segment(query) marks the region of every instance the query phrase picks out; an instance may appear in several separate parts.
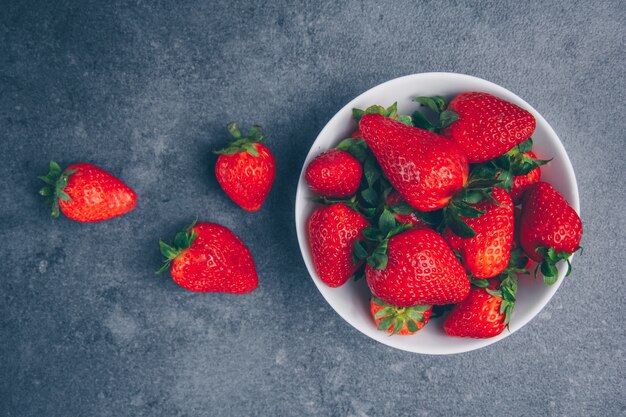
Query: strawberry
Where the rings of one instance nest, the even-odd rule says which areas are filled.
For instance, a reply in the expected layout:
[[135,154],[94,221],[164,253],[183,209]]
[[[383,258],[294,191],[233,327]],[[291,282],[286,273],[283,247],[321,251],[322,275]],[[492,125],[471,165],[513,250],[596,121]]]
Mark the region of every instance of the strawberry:
[[260,126],[253,126],[247,136],[243,136],[235,123],[231,123],[226,127],[235,139],[228,147],[214,153],[219,154],[215,169],[215,173],[220,186],[233,201],[246,211],[253,212],[260,209],[274,182],[276,171],[276,165],[274,157],[271,151],[261,143],[267,137],[262,134]]
[[489,94],[478,92],[468,92],[456,96],[449,104],[447,109],[456,112],[459,118],[443,130],[443,134],[450,138],[464,150],[470,163],[479,163],[495,158],[505,153],[516,145],[528,139],[534,131],[536,124],[535,118],[526,110],[514,104]]
[[571,272],[571,267],[569,259],[573,252],[578,250],[583,231],[582,224],[579,216],[558,191],[546,182],[538,182],[527,189],[523,197],[522,214],[520,224],[520,243],[528,256],[539,263],[537,269],[541,269],[546,284],[553,284],[558,279],[557,263],[564,259],[568,265],[568,276]]
[[322,153],[310,162],[305,172],[305,176],[310,188],[316,193],[323,197],[336,198],[348,197],[356,193],[360,183],[362,174],[362,168],[357,159],[347,152],[337,149],[332,149]]
[[432,306],[417,306],[405,308],[399,308],[388,304],[377,298],[372,296],[370,303],[370,311],[379,330],[385,331],[391,334],[406,335],[413,334],[420,330],[428,323],[432,310]]
[[[425,228],[419,229],[412,228],[401,233],[394,235],[384,242],[382,246],[387,252],[383,255],[376,252],[368,258],[365,273],[368,285],[372,293],[377,297],[387,303],[399,307],[411,307],[417,305],[433,305],[457,303],[463,300],[467,296],[470,285],[465,271],[443,238],[433,230]],[[382,255],[383,262],[379,262]]]
[[366,114],[361,117],[359,127],[367,144],[376,157],[384,173],[394,187],[411,206],[421,211],[432,211],[446,206],[451,199],[466,183],[468,176],[468,166],[467,159],[461,149],[442,136],[414,127],[407,126],[400,122],[375,114]]
[[487,279],[472,279],[472,287],[467,298],[453,308],[444,322],[444,331],[451,336],[486,338],[498,335],[509,325],[511,314],[515,306],[518,283],[518,274],[524,274],[529,273],[525,267],[528,261],[520,247],[511,252],[511,257],[506,269],[497,278]]
[[396,221],[400,223],[410,225],[414,227],[432,227],[431,223],[424,220],[421,216],[425,217],[425,213],[416,212],[412,207],[408,205],[402,197],[396,190],[392,190],[387,196],[386,203],[390,208]]
[[429,108],[440,116],[440,122],[433,125],[418,112],[413,114],[414,125],[433,131],[439,131],[460,146],[467,156],[469,163],[479,163],[495,158],[505,153],[516,145],[528,139],[534,131],[536,124],[534,117],[526,110],[516,105],[489,94],[480,92],[468,92],[457,95],[446,107],[446,101],[441,96],[427,97],[416,97],[415,101]]
[[485,199],[476,204],[471,205],[474,211],[466,211],[466,215],[470,216],[463,219],[476,233],[473,237],[463,238],[455,234],[448,228],[444,231],[443,236],[453,250],[457,251],[461,256],[463,264],[475,278],[490,278],[499,274],[506,268],[510,258],[510,254],[514,236],[514,207],[510,195],[502,188],[494,188],[492,194],[493,201]]
[[[523,250],[521,246],[520,239],[520,227],[521,215],[522,211],[520,207],[514,207],[514,237],[511,251],[513,253],[517,250]],[[525,257],[526,263],[524,266],[525,269],[529,269],[533,261],[529,258]]]
[[133,210],[137,202],[137,195],[133,190],[116,177],[94,165],[86,163],[78,163],[70,166],[62,171],[59,165],[52,160],[49,165],[50,169],[48,175],[37,177],[49,185],[39,190],[40,195],[52,197],[47,201],[52,207],[52,217],[58,217],[61,210],[68,218],[81,222],[98,222],[120,216]]
[[217,292],[239,294],[253,292],[258,287],[258,278],[253,258],[245,245],[235,234],[225,227],[214,223],[195,223],[176,235],[171,246],[160,240],[160,249],[165,258],[163,267],[157,273],[170,269],[170,273],[174,281],[183,288],[195,292]]
[[508,323],[507,318],[513,307],[514,301],[509,301],[504,299],[502,293],[502,289],[497,293],[498,283],[498,279],[491,279],[487,288],[472,287],[467,298],[455,306],[445,319],[444,326],[444,332],[450,336],[481,338],[489,338],[499,335],[504,330]]
[[343,203],[337,203],[331,205],[318,208],[309,219],[309,239],[311,247],[314,266],[319,278],[330,287],[338,287],[344,284],[358,269],[359,263],[354,261],[352,255],[355,241],[362,236],[362,230],[369,224],[364,216],[353,210]]

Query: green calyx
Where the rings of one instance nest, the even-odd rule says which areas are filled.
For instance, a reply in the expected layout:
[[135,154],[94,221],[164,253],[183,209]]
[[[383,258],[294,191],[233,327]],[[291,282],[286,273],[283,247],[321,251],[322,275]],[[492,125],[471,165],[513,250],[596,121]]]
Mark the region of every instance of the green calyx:
[[376,297],[372,296],[375,303],[383,307],[374,316],[375,319],[381,319],[378,326],[379,330],[387,331],[393,326],[392,335],[400,332],[405,324],[410,332],[416,332],[419,330],[418,323],[425,323],[424,313],[430,309],[431,305],[417,306],[402,308],[393,306],[384,302]]
[[387,108],[379,105],[375,105],[371,106],[364,110],[355,108],[352,111],[353,118],[357,125],[362,117],[366,114],[376,114],[393,119],[408,126],[413,126],[413,122],[411,116],[405,115],[399,115],[397,112],[397,102],[395,102]]
[[503,155],[488,162],[485,166],[492,171],[494,176],[498,178],[501,182],[500,186],[510,192],[513,185],[513,177],[526,175],[535,169],[546,164],[553,159],[543,160],[533,158],[525,154],[531,151],[533,144],[532,138],[530,138],[514,147]]
[[390,238],[412,227],[406,224],[398,223],[391,211],[385,208],[380,215],[376,227],[368,227],[363,230],[363,235],[365,239],[355,241],[353,252],[353,260],[355,264],[361,262],[364,258],[368,265],[372,268],[381,270],[387,268],[388,258],[387,251]]
[[72,201],[71,197],[67,194],[64,190],[68,183],[70,176],[78,170],[74,169],[62,171],[59,165],[54,161],[50,161],[49,166],[49,172],[44,176],[36,177],[46,183],[47,185],[39,190],[39,194],[46,197],[50,197],[46,201],[47,205],[51,206],[51,217],[56,218],[60,215],[59,200],[68,201]]
[[[553,247],[538,247],[535,251],[542,256],[543,260],[539,262],[534,272],[535,278],[539,269],[543,273],[544,281],[547,285],[553,285],[558,279],[558,270],[556,265],[563,260],[567,263],[568,269],[566,275],[566,277],[570,275],[572,271],[572,267],[569,259],[573,253],[562,251],[557,252]],[[582,248],[579,247],[575,252]]]
[[450,201],[448,205],[443,210],[443,221],[442,226],[448,227],[455,234],[463,238],[471,238],[477,234],[467,223],[462,217],[467,218],[477,218],[483,215],[486,211],[478,209],[472,206],[487,198],[496,204],[500,204],[492,198],[492,193],[493,187],[500,184],[500,180],[493,177],[491,172],[483,169],[480,167],[471,172],[467,183]]
[[159,241],[160,251],[164,257],[163,264],[156,272],[156,274],[160,274],[164,271],[170,268],[171,262],[175,259],[185,250],[189,248],[197,237],[197,233],[193,229],[196,223],[196,219],[194,222],[184,230],[176,234],[172,244],[168,244],[161,240]]
[[436,96],[428,97],[424,96],[414,97],[413,100],[422,106],[428,108],[431,112],[435,114],[437,118],[437,122],[431,122],[423,113],[416,111],[412,114],[413,126],[433,132],[439,132],[449,126],[454,122],[459,119],[459,115],[455,111],[447,109],[447,101],[441,96]]
[[227,125],[227,129],[235,139],[235,140],[226,147],[213,153],[220,155],[232,155],[243,152],[246,152],[254,157],[258,157],[260,156],[257,150],[253,144],[263,142],[268,136],[263,135],[261,126],[253,125],[245,136],[243,135],[235,122],[232,122]]

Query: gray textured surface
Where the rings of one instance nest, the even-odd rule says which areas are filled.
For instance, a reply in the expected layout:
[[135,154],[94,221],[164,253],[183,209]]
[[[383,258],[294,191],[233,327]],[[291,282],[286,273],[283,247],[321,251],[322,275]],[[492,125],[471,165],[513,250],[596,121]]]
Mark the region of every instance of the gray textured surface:
[[[624,313],[626,288],[623,284],[624,214],[614,208],[625,201],[624,35],[625,11],[623,2],[534,2],[519,6],[457,1],[372,3],[349,2],[178,2],[65,2],[2,2],[0,9],[0,135],[2,146],[0,303],[0,414],[7,416],[65,416],[334,415],[338,416],[427,415],[625,415]],[[482,350],[449,357],[418,356],[374,343],[341,320],[324,301],[308,276],[298,250],[293,222],[293,205],[297,176],[308,148],[328,119],[348,100],[376,84],[401,75],[430,70],[469,73],[498,83],[520,95],[544,115],[562,138],[578,176],[585,229],[585,255],[576,259],[574,274],[535,320],[510,338]],[[154,278],[160,259],[156,243],[197,216],[224,224],[242,237],[256,258],[261,284],[255,293],[245,296],[191,294],[177,287],[168,277]],[[37,196],[35,175],[44,172],[51,157],[64,164],[84,159],[107,168],[135,188],[141,198],[136,211],[122,218],[99,224],[78,224],[65,219],[51,221]],[[264,125],[273,135],[268,143],[278,157],[279,173],[271,196],[260,213],[244,214],[219,190],[211,171],[215,159],[208,152],[227,141],[223,125],[231,119]]]

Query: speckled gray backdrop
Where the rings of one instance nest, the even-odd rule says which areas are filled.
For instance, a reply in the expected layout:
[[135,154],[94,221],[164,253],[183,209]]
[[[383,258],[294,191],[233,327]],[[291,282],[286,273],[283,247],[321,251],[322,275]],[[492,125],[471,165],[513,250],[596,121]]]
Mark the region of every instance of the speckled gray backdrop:
[[[463,1],[323,2],[81,1],[3,1],[0,10],[1,251],[0,278],[0,413],[5,416],[299,416],[580,415],[625,416],[625,295],[623,264],[625,216],[618,208],[626,199],[624,183],[625,7],[622,2],[518,2],[526,5]],[[514,336],[485,349],[457,356],[435,357],[405,353],[378,344],[351,328],[327,305],[310,280],[299,253],[292,217],[297,178],[307,150],[325,123],[347,101],[376,84],[398,76],[425,71],[451,71],[471,74],[496,82],[523,97],[545,116],[561,137],[577,171],[585,230],[585,254],[575,260],[575,272],[539,316]],[[196,216],[231,227],[249,245],[259,267],[260,289],[248,296],[191,294],[152,272],[159,266],[158,238],[168,237]],[[78,224],[65,219],[50,221],[38,195],[35,175],[45,172],[50,157],[64,164],[85,160],[105,167],[133,186],[139,195],[138,208],[128,216],[99,224]],[[245,215],[220,190],[211,171],[215,158],[208,152],[226,143],[225,122],[261,123],[273,134],[268,143],[278,158],[278,179],[263,210]]]

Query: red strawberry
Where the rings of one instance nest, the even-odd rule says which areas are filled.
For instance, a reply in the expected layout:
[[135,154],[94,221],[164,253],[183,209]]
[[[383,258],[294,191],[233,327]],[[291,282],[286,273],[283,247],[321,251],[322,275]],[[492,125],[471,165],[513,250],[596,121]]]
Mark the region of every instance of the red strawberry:
[[360,130],[358,128],[351,134],[351,138],[357,139],[358,138],[362,138],[362,134]]
[[470,285],[465,271],[443,238],[431,229],[412,229],[393,236],[388,240],[386,256],[388,260],[384,269],[374,269],[369,262],[366,268],[366,275],[368,286],[374,295],[389,304],[399,307],[409,307],[417,305],[435,305],[457,303],[464,299],[468,293]]
[[362,236],[363,229],[368,226],[367,220],[359,213],[352,210],[342,202],[318,208],[312,215],[309,221],[309,240],[311,245],[314,267],[320,279],[330,287],[340,287],[357,271],[359,264],[354,262],[352,255],[355,241]]
[[428,323],[432,310],[432,306],[417,306],[405,308],[399,308],[388,304],[377,298],[372,296],[370,303],[370,311],[379,330],[384,330],[391,334],[406,335],[413,334],[420,330]]
[[499,274],[506,268],[509,261],[514,235],[514,205],[509,195],[503,188],[493,188],[492,197],[497,203],[485,198],[477,204],[471,205],[477,210],[484,213],[479,217],[462,219],[477,233],[473,237],[467,238],[460,237],[447,228],[442,235],[453,249],[461,255],[463,264],[475,278],[490,278]]
[[[522,195],[527,188],[536,183],[539,182],[541,174],[541,170],[539,166],[524,175],[513,176],[512,187],[510,193],[511,197],[516,205],[521,201]],[[536,160],[536,155],[531,151],[523,154],[523,156],[531,159]]]
[[375,114],[366,114],[361,119],[359,126],[365,140],[379,162],[384,173],[394,187],[411,206],[421,211],[432,211],[446,206],[453,195],[465,185],[468,175],[468,166],[467,159],[461,149],[442,136],[420,129],[407,126],[400,122]]
[[82,163],[71,165],[63,171],[56,162],[50,161],[50,172],[45,176],[37,177],[49,185],[39,190],[39,194],[52,197],[49,201],[52,207],[52,217],[58,217],[59,209],[69,218],[81,222],[96,222],[120,216],[133,210],[137,202],[137,195],[133,190],[116,177],[92,164]]
[[558,279],[558,272],[555,265],[561,260],[566,260],[568,264],[568,276],[571,271],[569,259],[572,253],[578,250],[583,231],[582,224],[579,216],[558,191],[546,182],[539,182],[526,190],[523,198],[522,213],[520,225],[520,239],[522,247],[528,256],[538,262],[547,284],[553,284]]
[[358,161],[351,155],[347,152],[337,149],[331,149],[319,155],[309,163],[305,173],[306,180],[312,190],[321,196],[332,198],[339,198],[348,197],[356,193],[360,183],[362,174],[362,168]]
[[489,94],[480,92],[467,92],[457,96],[449,103],[447,110],[458,113],[458,119],[442,130],[442,134],[450,138],[464,150],[470,163],[479,163],[495,158],[505,153],[510,149],[529,138],[535,129],[536,122],[533,116],[526,110],[516,105]]
[[215,172],[219,184],[230,198],[243,209],[251,212],[258,211],[261,207],[266,197],[270,191],[275,178],[276,166],[274,157],[270,150],[261,143],[266,137],[262,135],[260,126],[254,126],[244,138],[235,123],[230,123],[227,128],[236,140],[227,147],[215,153],[220,155],[217,160]]
[[218,292],[240,294],[252,292],[258,287],[258,277],[253,259],[248,249],[244,244],[235,234],[225,227],[214,223],[196,223],[175,236],[173,246],[160,241],[161,252],[165,257],[164,265],[157,273],[169,268],[173,280],[182,287],[193,292]]
[[407,205],[407,208],[410,209],[408,214],[404,214],[403,205],[407,203],[396,190],[392,190],[388,195],[385,203],[390,207],[394,217],[399,223],[410,225],[414,227],[432,227],[429,223],[420,218],[412,207]]
[[450,336],[481,338],[488,338],[500,335],[507,325],[515,300],[513,291],[513,301],[509,301],[502,297],[507,297],[509,293],[504,293],[503,289],[496,291],[499,283],[497,279],[490,280],[488,288],[472,287],[467,298],[460,303],[456,305],[448,315],[444,323],[444,331]]

